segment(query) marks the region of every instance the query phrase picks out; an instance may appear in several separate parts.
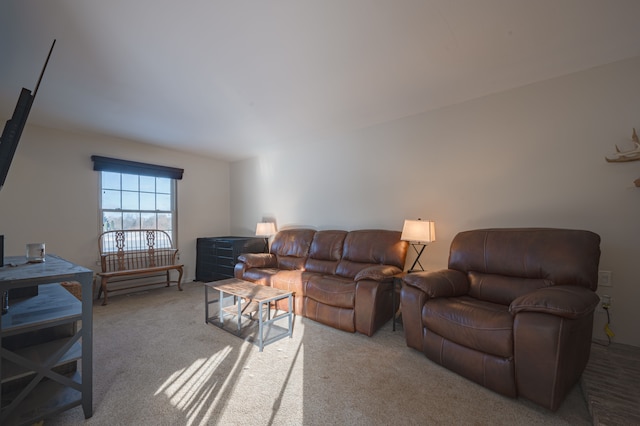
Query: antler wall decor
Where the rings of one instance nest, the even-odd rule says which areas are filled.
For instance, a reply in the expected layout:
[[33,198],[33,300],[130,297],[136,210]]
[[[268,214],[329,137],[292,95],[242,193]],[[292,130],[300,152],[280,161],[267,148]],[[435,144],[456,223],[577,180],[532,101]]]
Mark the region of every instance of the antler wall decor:
[[616,153],[613,158],[605,157],[607,162],[626,162],[640,160],[640,141],[636,133],[635,127],[633,129],[632,138],[631,138],[635,145],[635,148],[628,151],[621,151],[616,144]]
[[[631,138],[634,143],[635,147],[633,149],[626,151],[621,151],[616,144],[616,152],[613,158],[605,157],[606,162],[627,162],[640,160],[640,141],[636,132],[635,128],[633,128],[632,136]],[[635,187],[640,187],[640,177],[634,181]]]

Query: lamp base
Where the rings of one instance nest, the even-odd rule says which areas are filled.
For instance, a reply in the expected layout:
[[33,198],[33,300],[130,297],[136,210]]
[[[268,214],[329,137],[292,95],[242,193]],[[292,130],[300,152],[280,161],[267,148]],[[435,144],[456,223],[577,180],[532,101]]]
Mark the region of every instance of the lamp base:
[[[424,244],[420,244],[412,243],[411,245],[417,254],[416,258],[414,262],[408,272],[415,272],[424,271],[424,269],[420,262],[420,258],[422,254],[426,247],[426,245]],[[418,265],[420,269],[416,269],[416,265]],[[420,246],[420,250],[418,250],[417,246]]]

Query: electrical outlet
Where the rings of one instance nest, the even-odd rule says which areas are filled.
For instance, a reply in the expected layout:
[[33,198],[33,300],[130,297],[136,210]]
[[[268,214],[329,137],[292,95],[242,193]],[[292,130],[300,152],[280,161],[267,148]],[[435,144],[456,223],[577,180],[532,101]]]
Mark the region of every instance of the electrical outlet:
[[604,287],[612,287],[611,272],[612,271],[599,271],[598,274],[598,285]]
[[[606,310],[611,308],[611,301],[612,299],[610,295],[606,294],[598,294],[599,298],[600,296],[600,301],[596,307],[595,312],[598,313],[603,314],[607,312],[608,311]],[[607,309],[604,309],[606,305]]]
[[596,307],[595,311],[599,313],[605,313],[606,309],[610,309],[611,308],[612,300],[611,296],[607,294],[603,294],[605,295],[599,295],[600,299],[600,301]]

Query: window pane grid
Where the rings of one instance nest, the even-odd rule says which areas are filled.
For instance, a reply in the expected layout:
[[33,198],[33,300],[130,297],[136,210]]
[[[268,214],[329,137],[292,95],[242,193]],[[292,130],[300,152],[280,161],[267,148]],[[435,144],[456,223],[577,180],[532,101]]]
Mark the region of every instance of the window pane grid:
[[103,231],[126,229],[161,229],[169,232],[173,239],[173,224],[175,204],[173,192],[174,184],[172,179],[102,171],[101,176],[101,206]]

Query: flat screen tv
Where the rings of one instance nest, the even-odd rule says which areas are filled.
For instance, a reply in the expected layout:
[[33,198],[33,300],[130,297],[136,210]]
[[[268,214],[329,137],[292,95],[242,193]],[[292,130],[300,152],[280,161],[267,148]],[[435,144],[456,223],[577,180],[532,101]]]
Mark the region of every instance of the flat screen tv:
[[35,89],[33,93],[26,88],[22,88],[20,95],[12,116],[6,123],[0,139],[0,190],[3,187],[16,150],[39,86],[55,44],[54,40],[41,73]]
[[14,111],[12,118],[6,122],[0,141],[0,189],[3,187],[14,155],[23,130],[33,103],[34,97],[28,89],[23,88]]

